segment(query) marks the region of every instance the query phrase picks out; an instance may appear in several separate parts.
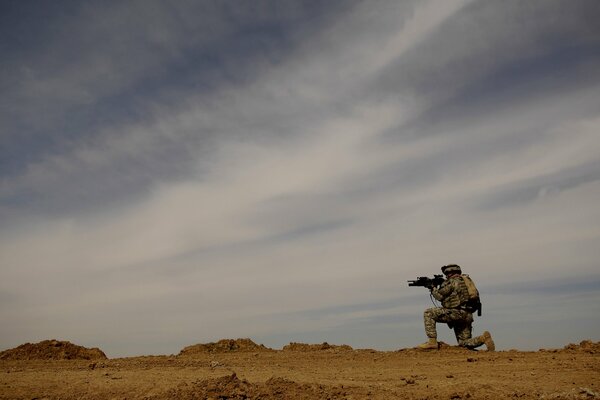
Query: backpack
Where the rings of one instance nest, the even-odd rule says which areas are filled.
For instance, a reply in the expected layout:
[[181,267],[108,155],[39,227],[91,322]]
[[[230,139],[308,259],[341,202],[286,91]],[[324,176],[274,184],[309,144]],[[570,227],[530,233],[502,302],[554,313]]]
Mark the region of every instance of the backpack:
[[468,292],[468,299],[465,303],[466,308],[469,312],[473,312],[477,311],[477,315],[481,317],[481,311],[482,307],[478,290],[470,276],[466,274],[461,274],[462,277]]

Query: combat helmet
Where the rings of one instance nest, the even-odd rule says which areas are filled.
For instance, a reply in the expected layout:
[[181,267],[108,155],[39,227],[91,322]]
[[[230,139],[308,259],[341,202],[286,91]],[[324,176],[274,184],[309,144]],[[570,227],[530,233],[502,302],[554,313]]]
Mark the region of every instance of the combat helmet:
[[441,269],[444,275],[446,275],[446,276],[452,273],[462,274],[461,268],[459,265],[453,264],[442,266]]

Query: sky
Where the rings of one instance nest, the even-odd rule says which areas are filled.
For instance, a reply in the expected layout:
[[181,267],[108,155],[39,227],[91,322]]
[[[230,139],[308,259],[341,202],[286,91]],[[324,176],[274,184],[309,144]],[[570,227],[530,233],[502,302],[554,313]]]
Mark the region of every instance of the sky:
[[[425,342],[422,312],[432,305],[427,289],[408,287],[407,280],[439,273],[441,265],[456,263],[475,280],[482,297],[484,315],[475,318],[474,335],[490,329],[499,350],[555,348],[586,339],[600,340],[600,24],[600,6],[596,0],[528,1],[281,1],[30,1],[3,0],[0,7],[0,350],[52,338],[103,349],[109,357],[177,353],[185,346],[228,338],[248,338],[276,349],[290,342],[346,344],[356,347],[391,351]],[[438,324],[439,340],[456,343],[448,327]]]

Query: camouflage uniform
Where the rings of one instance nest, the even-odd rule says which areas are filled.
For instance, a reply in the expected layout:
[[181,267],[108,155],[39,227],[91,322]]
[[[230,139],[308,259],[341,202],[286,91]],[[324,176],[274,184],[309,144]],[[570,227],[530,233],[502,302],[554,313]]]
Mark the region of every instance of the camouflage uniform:
[[436,322],[446,323],[453,329],[459,345],[464,347],[473,348],[483,345],[484,341],[482,337],[472,338],[472,326],[473,318],[472,313],[460,306],[468,301],[468,291],[463,279],[460,275],[454,275],[449,278],[438,288],[433,288],[431,292],[434,298],[442,302],[442,307],[438,307],[427,309],[424,313],[425,334],[431,339],[437,339]]

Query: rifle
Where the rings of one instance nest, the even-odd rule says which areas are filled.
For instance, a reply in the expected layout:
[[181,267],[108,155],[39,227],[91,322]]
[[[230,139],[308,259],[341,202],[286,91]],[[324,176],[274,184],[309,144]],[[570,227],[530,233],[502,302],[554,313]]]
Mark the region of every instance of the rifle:
[[444,281],[443,275],[439,274],[434,274],[434,278],[424,277],[419,277],[415,280],[408,280],[408,286],[413,287],[413,286],[420,287],[425,287],[430,289],[437,286],[441,285]]

